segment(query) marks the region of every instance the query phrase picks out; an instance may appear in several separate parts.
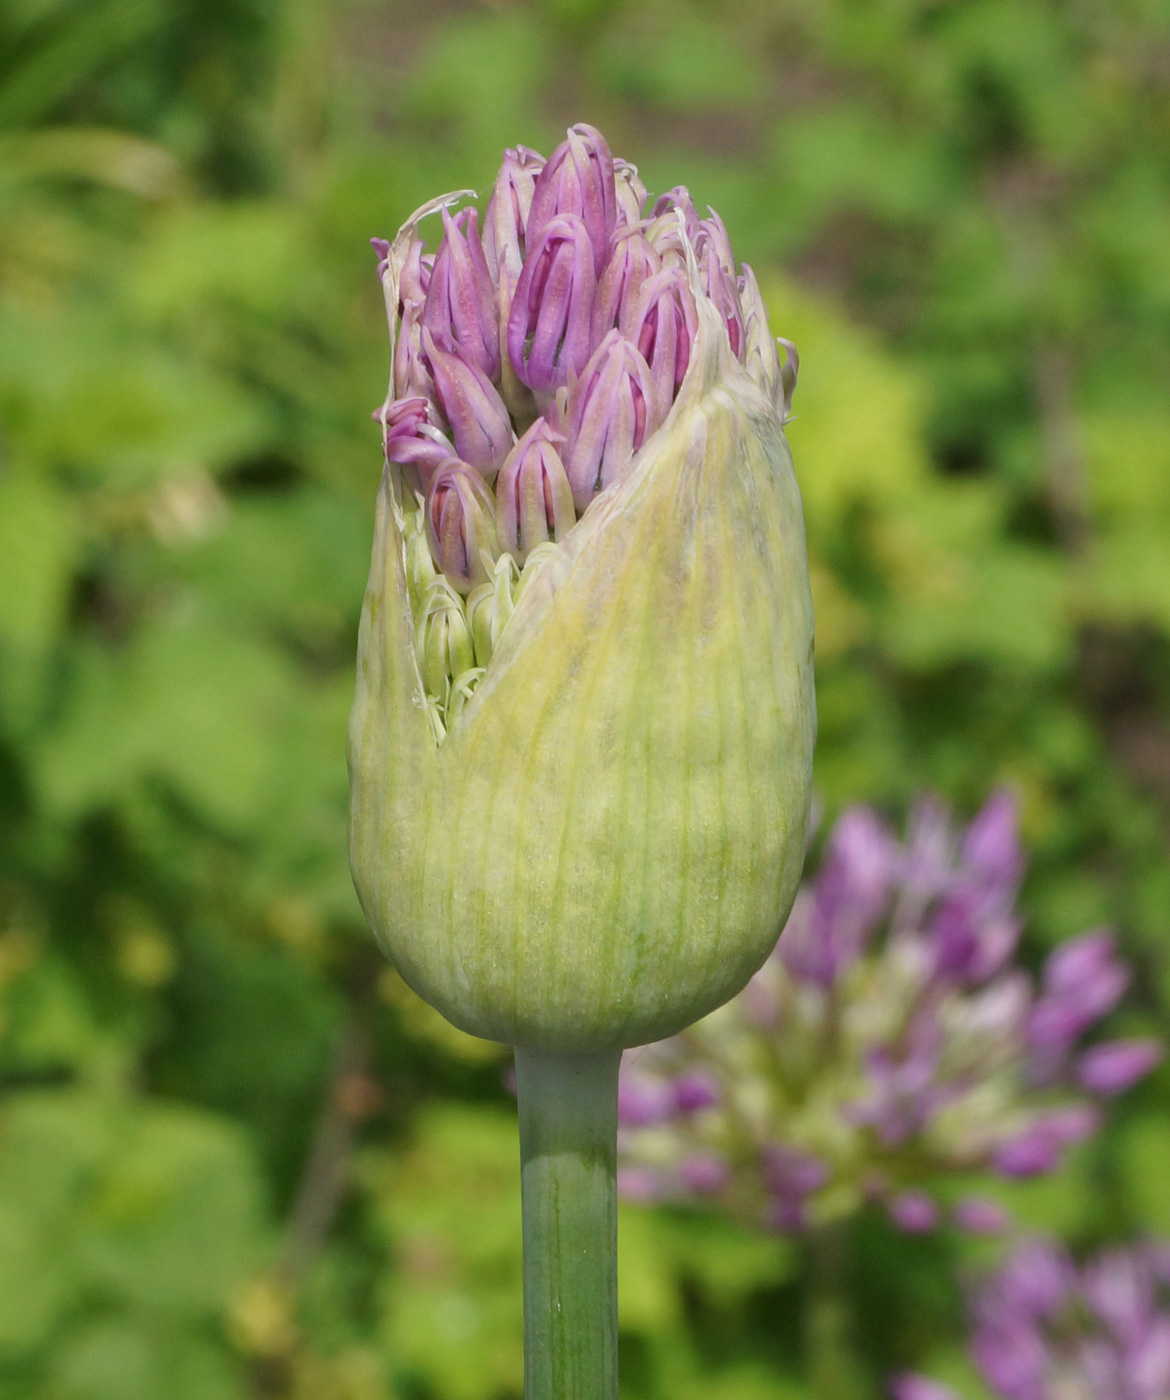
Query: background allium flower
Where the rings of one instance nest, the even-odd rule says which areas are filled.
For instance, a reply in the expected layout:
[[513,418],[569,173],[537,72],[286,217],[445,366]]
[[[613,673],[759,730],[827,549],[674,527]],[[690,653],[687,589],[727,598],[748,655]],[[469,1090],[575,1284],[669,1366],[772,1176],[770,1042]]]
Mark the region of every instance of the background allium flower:
[[[735,1000],[679,1036],[627,1054],[623,1070],[621,1152],[643,1198],[716,1200],[742,1218],[786,1230],[824,1223],[873,1199],[908,1233],[929,1230],[945,1219],[976,1234],[1001,1228],[1004,1214],[994,1203],[967,1196],[947,1212],[932,1192],[942,1176],[985,1168],[1011,1178],[1054,1170],[1068,1147],[1092,1134],[1099,1121],[1099,1101],[1128,1088],[1156,1064],[1162,1052],[1153,1040],[1111,1041],[1082,1051],[1079,1040],[1119,1000],[1129,977],[1108,934],[1096,931],[1068,940],[1050,955],[1037,981],[1010,963],[1020,927],[1013,905],[1024,867],[1013,797],[998,791],[965,831],[956,828],[939,802],[927,798],[913,807],[903,842],[868,808],[847,809],[829,837],[817,876],[803,886],[774,954]],[[701,1192],[691,1186],[684,1165],[697,1157],[724,1167]]]
[[[1038,1237],[1021,1242],[1004,1264],[981,1284],[972,1297],[971,1355],[993,1393],[1005,1400],[1170,1400],[1170,1246],[1160,1241],[1104,1250],[1078,1269],[1060,1244]],[[897,1400],[958,1400],[953,1391],[919,1375],[897,1377],[890,1388]]]

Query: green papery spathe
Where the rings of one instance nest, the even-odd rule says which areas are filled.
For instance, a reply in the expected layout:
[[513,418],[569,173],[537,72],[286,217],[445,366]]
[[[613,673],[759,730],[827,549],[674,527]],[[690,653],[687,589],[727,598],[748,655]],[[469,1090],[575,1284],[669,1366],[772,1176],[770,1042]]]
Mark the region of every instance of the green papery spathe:
[[364,910],[393,964],[412,987],[460,1028],[487,1038],[568,1054],[643,1043],[672,1034],[732,996],[766,957],[790,908],[803,860],[815,726],[811,604],[800,501],[777,409],[732,355],[716,313],[701,297],[699,333],[685,382],[665,424],[647,441],[624,480],[604,491],[526,585],[481,681],[439,745],[430,724],[415,652],[400,509],[389,467],[380,492],[372,567],[361,624],[357,693],[350,726],[351,866]]

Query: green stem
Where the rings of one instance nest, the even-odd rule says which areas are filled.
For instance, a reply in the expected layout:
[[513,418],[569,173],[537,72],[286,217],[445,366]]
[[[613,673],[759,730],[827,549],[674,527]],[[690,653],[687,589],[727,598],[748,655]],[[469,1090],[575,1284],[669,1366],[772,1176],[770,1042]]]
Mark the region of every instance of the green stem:
[[617,1400],[616,1164],[617,1082],[621,1051],[579,1056],[554,1055],[517,1047],[516,1056],[522,1173],[525,1353],[525,1400]]
[[811,1269],[810,1289],[806,1327],[806,1354],[810,1391],[815,1400],[862,1400],[871,1393],[853,1346],[845,1252],[846,1239],[841,1225],[829,1225],[813,1231],[808,1240]]

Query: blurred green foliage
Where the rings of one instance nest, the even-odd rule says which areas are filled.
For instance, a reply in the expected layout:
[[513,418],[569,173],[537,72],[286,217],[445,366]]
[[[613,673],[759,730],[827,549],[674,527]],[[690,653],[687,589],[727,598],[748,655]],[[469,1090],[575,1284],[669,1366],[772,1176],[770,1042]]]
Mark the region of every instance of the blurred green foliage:
[[[346,875],[344,731],[380,453],[369,419],[388,369],[381,301],[367,244],[438,190],[487,185],[504,144],[550,147],[569,120],[594,120],[659,190],[681,182],[719,209],[803,360],[792,438],[806,503],[818,614],[819,788],[829,812],[859,797],[894,811],[928,785],[968,810],[998,781],[1018,785],[1035,862],[1025,891],[1030,955],[1091,922],[1115,923],[1140,974],[1120,1024],[1166,1030],[1170,1000],[1170,7],[1165,0],[555,0],[413,6],[392,0],[11,0],[0,12],[0,1400],[382,1400],[503,1400],[519,1394],[519,1233],[514,1118],[497,1051],[453,1032],[381,967]],[[697,1216],[627,1210],[622,1225],[624,1391],[643,1400],[794,1400],[808,1394],[802,1350],[811,1265],[804,1249]],[[841,1279],[871,1395],[894,1364],[929,1366],[981,1394],[962,1363],[958,1275],[982,1250],[949,1238],[910,1241],[866,1218],[848,1236]],[[1078,1242],[1170,1225],[1170,1150],[1163,1075],[1131,1099],[1060,1180],[1017,1189],[1016,1210]]]

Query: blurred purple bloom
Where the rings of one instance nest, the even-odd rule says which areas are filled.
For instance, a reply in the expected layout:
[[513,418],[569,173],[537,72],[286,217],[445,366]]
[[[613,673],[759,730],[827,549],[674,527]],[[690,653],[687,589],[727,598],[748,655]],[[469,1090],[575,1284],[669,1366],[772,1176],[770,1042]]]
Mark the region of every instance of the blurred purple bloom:
[[1145,1076],[1161,1061],[1163,1054],[1161,1046],[1151,1039],[1110,1042],[1093,1047],[1081,1055],[1077,1068],[1077,1078],[1082,1087],[1092,1093],[1108,1097],[1124,1092]]
[[[970,1345],[971,1356],[995,1394],[1009,1400],[1164,1400],[1170,1395],[1170,1302],[1162,1269],[1165,1247],[1150,1242],[1103,1252],[1078,1271],[1061,1246],[1038,1238],[1023,1241],[1006,1262],[983,1282],[970,1301],[974,1327]],[[907,1380],[932,1385],[923,1378],[903,1376],[891,1385],[896,1400],[935,1400],[930,1389],[905,1388]]]
[[937,1204],[924,1192],[912,1191],[899,1194],[890,1201],[887,1208],[891,1220],[901,1229],[907,1233],[926,1233],[934,1229],[938,1222],[940,1213]]
[[680,1167],[680,1173],[683,1185],[689,1191],[700,1196],[716,1194],[725,1187],[731,1176],[730,1168],[723,1159],[712,1153],[697,1153],[684,1158]]
[[1009,1217],[1004,1208],[997,1203],[980,1197],[965,1197],[955,1204],[952,1220],[959,1229],[974,1235],[986,1235],[999,1234],[1007,1228]]
[[619,1083],[618,1104],[619,1122],[624,1125],[642,1127],[663,1122],[670,1118],[676,1107],[674,1088],[670,1080],[629,1073],[622,1076]]
[[891,1379],[890,1392],[894,1400],[961,1400],[956,1392],[949,1387],[919,1375],[911,1373],[903,1373]]
[[899,868],[899,849],[892,835],[868,808],[847,808],[832,832],[822,865],[810,892],[803,891],[778,947],[780,956],[793,975],[827,986],[858,957],[885,908]]
[[720,1098],[718,1082],[714,1075],[700,1071],[693,1071],[681,1074],[674,1082],[675,1107],[682,1113],[691,1113],[717,1104]]
[[1020,1133],[1002,1142],[994,1154],[993,1162],[997,1170],[1009,1177],[1024,1178],[1046,1173],[1057,1166],[1065,1149],[1090,1137],[1099,1125],[1099,1113],[1092,1104],[1074,1103],[1061,1108],[1037,1114],[1029,1126]]

